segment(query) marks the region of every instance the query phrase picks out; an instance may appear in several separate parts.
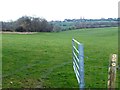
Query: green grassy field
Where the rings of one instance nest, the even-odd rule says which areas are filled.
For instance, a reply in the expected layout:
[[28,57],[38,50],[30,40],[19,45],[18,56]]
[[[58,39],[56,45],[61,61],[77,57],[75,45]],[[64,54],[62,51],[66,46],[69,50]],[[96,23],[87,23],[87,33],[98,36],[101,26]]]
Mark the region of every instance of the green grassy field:
[[3,34],[2,38],[2,67],[3,71],[2,74],[3,84],[3,88],[31,88],[29,87],[36,88],[77,88],[78,84],[73,70],[72,63],[72,43],[71,41],[73,37],[80,42],[84,44],[85,64],[85,87],[88,88],[105,88],[107,87],[108,67],[109,60],[109,56],[114,53],[118,53],[118,29],[116,28],[94,28],[89,29],[84,29],[67,31],[55,33],[56,32],[50,33],[40,33],[24,35],[18,34]]

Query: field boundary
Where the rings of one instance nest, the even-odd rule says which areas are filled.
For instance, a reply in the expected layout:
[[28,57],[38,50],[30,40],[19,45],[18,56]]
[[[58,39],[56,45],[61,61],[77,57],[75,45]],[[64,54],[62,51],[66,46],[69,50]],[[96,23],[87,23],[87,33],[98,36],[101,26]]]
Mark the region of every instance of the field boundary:
[[38,32],[0,32],[0,33],[5,34],[34,34]]

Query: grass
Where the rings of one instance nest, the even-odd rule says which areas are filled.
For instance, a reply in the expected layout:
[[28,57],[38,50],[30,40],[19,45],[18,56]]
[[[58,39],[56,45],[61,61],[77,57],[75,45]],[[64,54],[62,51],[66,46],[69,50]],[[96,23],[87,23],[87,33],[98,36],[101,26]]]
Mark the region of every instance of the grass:
[[67,31],[56,33],[55,32],[51,33],[38,33],[30,35],[12,34],[3,34],[2,38],[2,70],[3,88],[77,88],[79,87],[72,67],[72,50],[71,41],[73,37],[80,42],[84,44],[85,62],[85,87],[88,88],[106,88],[107,86],[108,69],[109,59],[110,54],[117,53],[118,53],[118,38],[117,34],[118,30],[117,28],[97,28],[91,29],[93,28],[89,29],[84,29]]

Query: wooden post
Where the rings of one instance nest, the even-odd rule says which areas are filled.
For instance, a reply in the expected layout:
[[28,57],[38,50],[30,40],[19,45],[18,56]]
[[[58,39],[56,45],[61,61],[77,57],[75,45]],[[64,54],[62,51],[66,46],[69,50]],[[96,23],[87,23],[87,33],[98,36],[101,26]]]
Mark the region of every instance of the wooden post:
[[111,58],[110,59],[108,71],[108,90],[115,90],[116,86],[115,88],[116,75],[117,61],[117,55],[116,54],[112,54]]

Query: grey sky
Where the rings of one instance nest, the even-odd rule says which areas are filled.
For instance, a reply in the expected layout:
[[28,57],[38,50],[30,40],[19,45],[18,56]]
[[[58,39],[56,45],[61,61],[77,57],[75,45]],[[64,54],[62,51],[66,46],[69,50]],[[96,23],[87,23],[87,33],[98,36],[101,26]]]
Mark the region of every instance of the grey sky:
[[118,16],[118,1],[120,0],[0,0],[0,12],[1,10],[0,17],[0,21],[16,20],[17,19],[20,17],[25,15],[30,16],[42,17],[50,21],[51,20],[64,20],[66,18],[85,18],[108,18],[112,17],[113,18],[117,18]]

